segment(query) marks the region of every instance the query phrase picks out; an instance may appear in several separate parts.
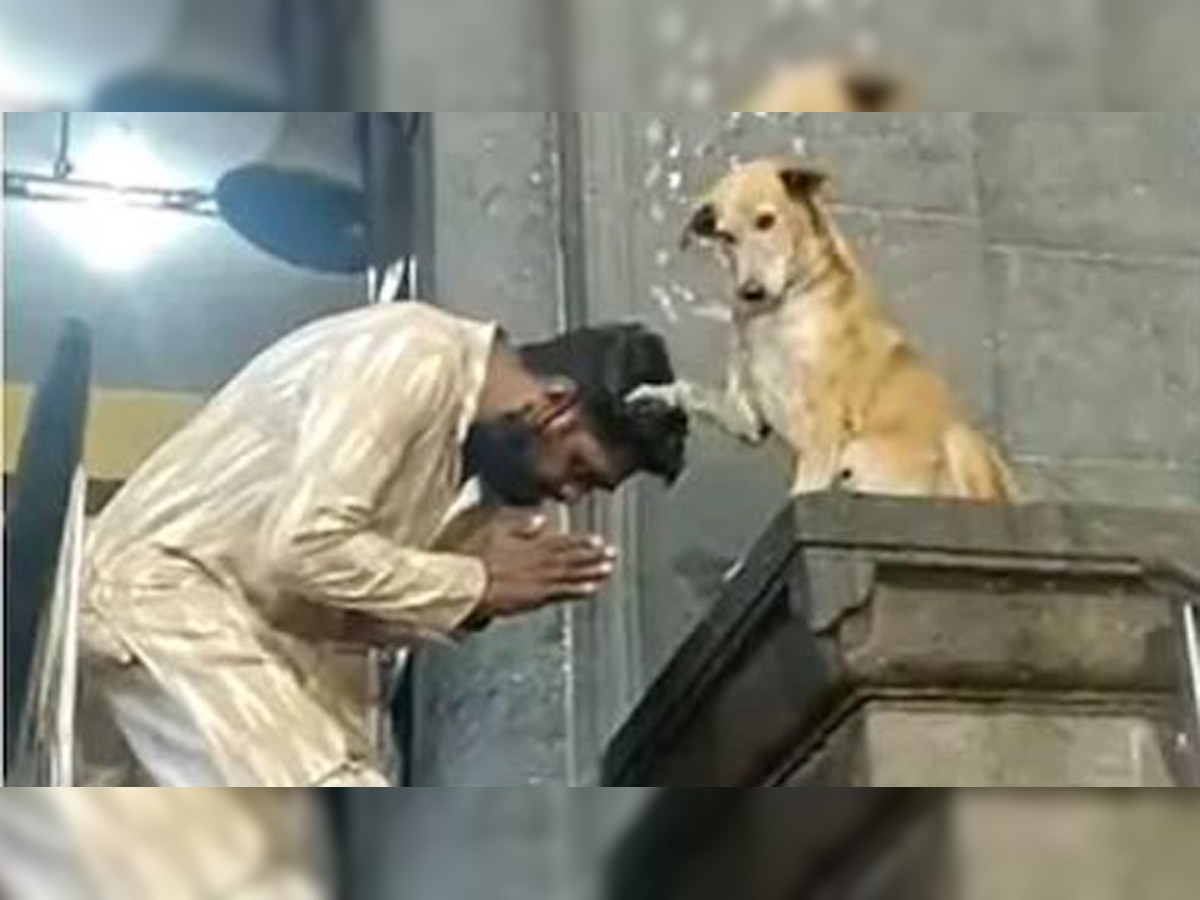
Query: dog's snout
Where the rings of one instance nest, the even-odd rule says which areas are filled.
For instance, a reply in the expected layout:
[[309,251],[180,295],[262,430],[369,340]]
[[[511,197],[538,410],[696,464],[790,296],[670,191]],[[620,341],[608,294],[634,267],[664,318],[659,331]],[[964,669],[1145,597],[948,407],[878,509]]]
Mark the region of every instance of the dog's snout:
[[764,285],[758,280],[750,280],[741,285],[738,292],[741,299],[748,302],[761,302],[767,298],[767,291]]

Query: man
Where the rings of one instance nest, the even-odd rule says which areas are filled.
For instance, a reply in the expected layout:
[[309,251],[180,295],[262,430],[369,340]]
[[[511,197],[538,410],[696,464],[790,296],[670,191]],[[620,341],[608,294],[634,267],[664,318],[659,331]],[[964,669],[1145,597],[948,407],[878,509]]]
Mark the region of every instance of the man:
[[[92,528],[84,625],[84,691],[100,702],[85,718],[114,723],[111,760],[136,759],[136,774],[116,769],[92,782],[203,787],[192,791],[14,790],[0,807],[0,896],[23,900],[126,899],[314,900],[329,895],[313,798],[308,791],[234,790],[230,787],[386,786],[388,761],[379,740],[384,687],[377,652],[416,639],[445,640],[556,603],[595,597],[612,570],[613,555],[599,540],[559,535],[534,511],[546,501],[573,502],[596,490],[612,490],[640,470],[674,481],[683,467],[687,420],[673,409],[624,399],[639,385],[675,380],[663,341],[635,325],[586,330],[516,352],[497,329],[414,303],[365,309],[310,325],[263,353],[136,473]],[[480,504],[468,505],[467,482],[479,485]]]
[[[674,380],[662,339],[632,325],[585,331],[516,353],[497,329],[414,303],[366,308],[311,325],[261,354],[134,475],[95,524],[89,547],[89,580],[83,612],[86,682],[103,697],[120,737],[141,769],[136,781],[165,786],[382,786],[388,783],[381,717],[386,693],[377,652],[416,640],[443,640],[556,603],[595,597],[613,570],[613,554],[599,539],[561,535],[529,511],[550,500],[571,503],[597,490],[612,490],[640,470],[674,481],[683,467],[687,418],[663,405],[624,400],[637,385]],[[462,527],[454,506],[469,478],[476,477],[490,514],[489,528]]]

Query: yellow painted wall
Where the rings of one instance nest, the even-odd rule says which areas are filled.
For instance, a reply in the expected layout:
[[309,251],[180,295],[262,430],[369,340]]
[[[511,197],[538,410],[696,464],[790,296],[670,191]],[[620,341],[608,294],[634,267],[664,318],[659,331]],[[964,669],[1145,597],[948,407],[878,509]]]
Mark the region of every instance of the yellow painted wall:
[[[89,477],[96,480],[123,480],[164,440],[188,420],[205,402],[204,396],[181,393],[101,389],[92,392],[85,452],[85,464]],[[11,472],[15,467],[32,390],[27,385],[5,384],[3,397],[4,401],[3,417],[4,471]]]

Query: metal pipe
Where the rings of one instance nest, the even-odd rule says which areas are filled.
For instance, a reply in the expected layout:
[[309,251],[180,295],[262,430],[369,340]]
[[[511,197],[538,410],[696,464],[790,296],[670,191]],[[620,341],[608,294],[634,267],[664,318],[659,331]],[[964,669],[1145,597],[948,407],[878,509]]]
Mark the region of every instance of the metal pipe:
[[54,718],[49,755],[51,785],[57,787],[73,787],[75,783],[76,718],[79,681],[79,620],[85,572],[87,475],[81,466],[76,472],[68,512],[63,557],[60,563],[61,581],[54,600],[62,611],[63,625],[60,649],[60,680],[56,697],[52,698]]
[[1185,688],[1188,726],[1186,738],[1188,742],[1187,752],[1192,759],[1196,786],[1200,786],[1200,602],[1193,601],[1184,604],[1182,608],[1182,623],[1184,640],[1185,672],[1187,681]]
[[59,124],[58,144],[53,169],[54,179],[64,179],[70,176],[74,168],[70,158],[71,143],[72,114],[68,112],[60,113]]
[[177,190],[135,186],[129,187],[78,179],[64,179],[18,171],[4,173],[4,196],[35,201],[87,203],[115,200],[127,206],[154,210],[158,209],[207,218],[219,218],[219,211],[214,196],[206,192],[194,190]]
[[1148,580],[1179,601],[1179,656],[1184,682],[1182,686],[1183,699],[1182,708],[1183,727],[1180,734],[1183,744],[1180,748],[1184,755],[1191,787],[1200,787],[1200,574],[1176,562],[1164,560],[1154,560],[1147,563],[1144,570]]

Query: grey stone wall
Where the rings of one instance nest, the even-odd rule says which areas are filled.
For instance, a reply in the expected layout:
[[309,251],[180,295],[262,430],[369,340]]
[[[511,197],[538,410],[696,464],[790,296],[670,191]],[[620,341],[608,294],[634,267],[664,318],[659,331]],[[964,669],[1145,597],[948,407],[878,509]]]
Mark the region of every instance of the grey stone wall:
[[[502,323],[516,341],[554,334],[560,322],[556,179],[553,116],[546,113],[463,113],[437,113],[433,119],[435,268],[431,290],[438,303],[457,312]],[[423,648],[416,662],[417,699],[413,777],[420,786],[512,787],[566,782],[566,637],[564,613],[551,609],[524,621],[504,625],[455,649]]]
[[[1155,0],[1152,8],[1122,0],[1012,0],[1002,3],[974,0],[767,0],[517,0],[499,7],[487,0],[446,0],[433,9],[409,0],[374,0],[368,43],[373,41],[375,87],[364,91],[373,108],[550,109],[556,104],[546,101],[569,82],[581,92],[571,107],[590,109],[727,109],[775,68],[816,52],[875,49],[919,68],[927,108],[1020,110],[1061,105],[1074,110],[1195,110],[1200,102],[1200,70],[1190,36],[1200,29],[1200,8],[1190,0]],[[571,61],[565,78],[561,59]]]
[[736,108],[735,98],[742,96],[777,65],[792,63],[809,53],[833,50],[878,51],[919,69],[927,109],[1027,110],[1056,105],[1076,110],[1195,110],[1200,99],[1200,69],[1184,35],[1200,27],[1200,9],[1188,0],[1156,0],[1152,8],[1117,0],[1013,0],[1003,3],[955,0],[752,0],[649,0],[635,4],[628,24],[629,38],[637,47],[637,71],[645,99],[634,105],[671,109]]
[[644,793],[636,789],[569,789],[561,786],[532,790],[513,788],[476,791],[447,788],[401,791],[353,790],[346,797],[351,823],[351,863],[356,874],[346,900],[458,900],[475,896],[502,900],[561,900],[601,897],[599,877],[606,853],[643,808]]

